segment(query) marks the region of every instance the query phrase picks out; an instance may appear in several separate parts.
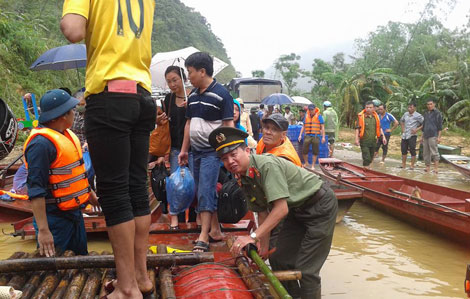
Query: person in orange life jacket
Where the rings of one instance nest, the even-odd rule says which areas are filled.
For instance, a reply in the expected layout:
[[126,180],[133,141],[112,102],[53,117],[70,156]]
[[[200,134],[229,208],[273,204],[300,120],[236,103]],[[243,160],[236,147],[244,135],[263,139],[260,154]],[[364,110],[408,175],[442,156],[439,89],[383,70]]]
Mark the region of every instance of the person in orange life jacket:
[[40,107],[42,112],[39,118],[40,126],[32,131],[24,145],[25,164],[28,170],[27,187],[32,206],[39,250],[41,255],[55,256],[55,246],[64,250],[72,250],[77,254],[87,254],[87,241],[83,218],[80,207],[89,201],[93,206],[98,204],[96,196],[89,186],[82,157],[82,152],[79,139],[69,128],[72,126],[74,118],[74,107],[80,102],[64,91],[57,89],[48,92],[41,98]]
[[381,128],[380,124],[380,120],[378,115],[375,111],[374,105],[372,101],[368,101],[365,105],[365,109],[361,111],[358,115],[358,119],[356,123],[355,141],[356,145],[360,145],[362,154],[363,164],[364,167],[369,168],[374,156],[377,143],[377,138],[382,138],[382,143],[387,145],[387,141]]
[[287,119],[283,117],[281,113],[274,113],[264,119],[262,128],[263,136],[258,143],[256,150],[256,154],[270,153],[276,156],[284,158],[290,161],[296,165],[301,167],[301,162],[299,157],[291,142],[287,137],[288,123]]
[[319,148],[320,142],[319,138],[321,135],[321,143],[325,143],[324,121],[319,109],[313,104],[308,104],[308,112],[305,117],[304,124],[300,132],[298,139],[299,143],[301,141],[303,132],[305,132],[305,135],[302,152],[304,160],[304,166],[308,166],[308,154],[311,143],[312,149],[313,156],[312,163],[315,164],[316,159],[319,153]]

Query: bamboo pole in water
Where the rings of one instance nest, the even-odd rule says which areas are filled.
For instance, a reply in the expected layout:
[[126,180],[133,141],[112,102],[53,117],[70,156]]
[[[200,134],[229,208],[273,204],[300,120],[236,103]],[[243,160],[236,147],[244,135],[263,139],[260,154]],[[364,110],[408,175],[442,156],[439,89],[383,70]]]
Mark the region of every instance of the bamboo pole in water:
[[[63,257],[38,258],[24,259],[17,259],[5,260],[0,263],[0,273],[35,271],[56,270],[71,269],[75,268],[79,269],[90,268],[115,268],[114,255],[107,255],[105,256],[87,256]],[[214,261],[214,257],[213,253],[181,253],[177,254],[165,254],[147,255],[147,265],[150,267],[162,267],[176,265],[193,265],[195,264]]]
[[[86,281],[82,291],[79,298],[82,299],[94,299],[97,294],[99,291],[101,282],[102,274],[102,270],[100,269],[89,269],[84,271],[88,272],[88,277]],[[91,256],[98,256],[100,255],[96,252],[93,251],[88,254]]]
[[[162,299],[176,299],[176,297],[171,272],[168,268],[160,267],[159,270],[159,277],[160,287]],[[160,253],[167,253],[167,250],[166,245],[160,244],[161,245],[157,245],[157,252]]]
[[[246,257],[241,256],[236,258],[235,262],[243,280],[249,289],[256,290],[252,292],[253,296],[258,299],[267,298],[275,298],[270,294],[268,286],[267,288],[258,276],[253,276],[253,270],[250,266],[248,261]],[[229,238],[226,243],[227,243],[228,249],[232,247],[234,240]]]
[[[1,275],[0,276],[0,286],[6,286],[7,284],[10,280],[12,276],[12,274],[10,273],[5,273]],[[18,259],[22,258],[27,254],[24,252],[16,252],[12,254],[7,260],[14,259]]]

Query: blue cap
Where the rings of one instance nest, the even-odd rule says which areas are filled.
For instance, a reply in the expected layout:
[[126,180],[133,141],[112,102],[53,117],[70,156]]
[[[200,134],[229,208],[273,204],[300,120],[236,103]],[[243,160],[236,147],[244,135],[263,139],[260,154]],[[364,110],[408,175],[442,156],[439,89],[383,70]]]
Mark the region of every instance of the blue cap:
[[309,110],[313,110],[317,107],[313,104],[309,104],[308,107]]
[[46,92],[41,99],[40,102],[41,113],[39,117],[39,123],[43,124],[55,119],[63,115],[75,107],[79,102],[79,100],[70,96],[67,92],[59,89],[54,89]]

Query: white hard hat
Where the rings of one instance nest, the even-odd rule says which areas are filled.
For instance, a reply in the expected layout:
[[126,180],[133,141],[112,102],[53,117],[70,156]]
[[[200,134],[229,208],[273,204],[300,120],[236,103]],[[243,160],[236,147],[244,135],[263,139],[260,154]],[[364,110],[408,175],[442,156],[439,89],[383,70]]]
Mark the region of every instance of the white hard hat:
[[333,104],[329,101],[324,101],[323,104],[325,107],[331,107],[332,105]]

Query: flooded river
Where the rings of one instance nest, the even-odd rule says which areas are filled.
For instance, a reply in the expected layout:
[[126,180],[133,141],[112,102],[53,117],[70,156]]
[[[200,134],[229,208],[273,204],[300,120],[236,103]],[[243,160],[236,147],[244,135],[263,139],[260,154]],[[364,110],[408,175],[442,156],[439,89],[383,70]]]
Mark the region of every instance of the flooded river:
[[[383,299],[394,298],[465,298],[463,287],[466,265],[470,260],[470,250],[447,240],[415,228],[375,209],[361,202],[356,202],[340,224],[336,226],[331,253],[322,270],[323,298],[379,298]],[[438,176],[424,173],[422,164],[418,164],[418,169],[414,171],[402,170],[398,169],[399,162],[390,160],[384,166],[374,162],[373,168],[379,171],[470,191],[470,181],[444,165]],[[36,246],[35,240],[23,240],[0,235],[0,259],[6,258],[16,251],[33,251]],[[89,250],[112,250],[105,236],[89,238]],[[359,153],[339,150],[335,156],[354,163],[360,163]],[[12,231],[9,224],[0,224],[1,229]]]

